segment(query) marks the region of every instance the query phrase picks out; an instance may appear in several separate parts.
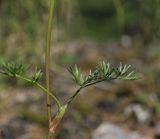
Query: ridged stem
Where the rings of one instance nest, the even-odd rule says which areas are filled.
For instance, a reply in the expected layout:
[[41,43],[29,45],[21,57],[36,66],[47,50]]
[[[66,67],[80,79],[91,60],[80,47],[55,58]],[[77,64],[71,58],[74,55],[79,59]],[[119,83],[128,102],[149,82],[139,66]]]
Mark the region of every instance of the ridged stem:
[[[46,88],[50,93],[50,73],[49,75],[50,67],[50,54],[51,40],[52,26],[53,14],[54,10],[55,0],[50,0],[50,7],[48,20],[47,35],[46,39],[45,54],[45,70],[46,84]],[[51,112],[51,100],[49,95],[48,94],[46,99],[47,109],[48,119],[49,125],[50,125],[52,117]]]

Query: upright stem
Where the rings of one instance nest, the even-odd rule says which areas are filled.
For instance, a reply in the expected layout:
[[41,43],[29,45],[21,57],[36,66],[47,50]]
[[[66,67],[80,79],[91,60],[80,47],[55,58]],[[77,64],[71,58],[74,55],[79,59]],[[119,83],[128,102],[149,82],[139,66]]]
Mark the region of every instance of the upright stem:
[[[48,25],[47,34],[45,50],[45,72],[46,76],[45,74],[46,78],[46,88],[49,92],[50,90],[50,84],[49,86],[50,80],[50,76],[49,72],[50,68],[50,53],[51,39],[52,25],[53,15],[55,0],[50,0],[50,7],[48,21]],[[47,95],[47,99],[46,101],[47,105],[47,109],[48,117],[49,124],[50,126],[52,116],[51,115],[51,102],[50,97],[51,96]]]
[[113,0],[114,5],[116,9],[117,15],[118,27],[121,34],[121,30],[122,32],[124,27],[125,21],[125,11],[122,4],[121,0]]

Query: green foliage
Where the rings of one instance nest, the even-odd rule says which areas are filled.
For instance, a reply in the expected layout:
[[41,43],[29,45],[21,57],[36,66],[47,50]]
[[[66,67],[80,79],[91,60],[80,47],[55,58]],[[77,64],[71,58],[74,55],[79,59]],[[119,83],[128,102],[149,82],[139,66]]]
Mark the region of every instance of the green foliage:
[[86,35],[96,39],[96,40],[105,41],[108,39],[113,39],[121,37],[121,35],[126,34],[132,36],[141,37],[142,41],[146,39],[147,40],[149,41],[158,34],[159,34],[159,29],[160,31],[159,24],[160,20],[159,19],[160,4],[159,0],[153,0],[155,1],[147,0],[140,0],[142,1],[137,0],[131,1],[133,0],[101,0],[101,2],[97,2],[97,0],[76,0],[78,4],[77,5],[79,12],[79,16],[76,16],[76,19],[77,23],[72,28],[75,33],[82,35]]
[[74,67],[70,67],[68,70],[71,74],[73,78],[73,79],[78,85],[82,85],[84,81],[82,75],[80,71],[80,68],[79,70],[76,64]]
[[0,73],[1,73],[8,76],[15,77],[16,75],[20,75],[24,73],[26,68],[24,65],[20,64],[9,63],[5,63],[1,66]]
[[29,0],[20,0],[16,1],[16,2],[11,0],[7,1],[3,0],[0,6],[1,6],[0,11],[0,15],[1,17],[0,22],[4,33],[6,34],[16,31],[25,31],[31,38],[36,37],[38,30],[38,26],[39,28],[42,22],[42,16],[45,10],[46,12],[47,8],[47,3],[43,0],[27,1]]
[[37,69],[37,66],[34,73],[32,76],[32,81],[33,83],[38,82],[41,78],[43,74],[41,70],[39,69]]
[[[0,73],[6,75],[10,77],[15,77],[19,78],[20,77],[24,77],[24,73],[26,73],[28,68],[22,64],[7,63],[3,63],[5,64],[2,64],[0,69]],[[42,71],[36,67],[34,72],[31,78],[32,79],[29,79],[33,84],[36,83],[41,79],[42,75]]]
[[1,66],[0,73],[6,75],[10,77],[12,77],[23,80],[24,81],[32,84],[33,85],[34,85],[39,88],[45,93],[48,95],[55,101],[59,111],[60,107],[61,109],[61,104],[58,98],[47,89],[37,82],[41,79],[42,76],[42,74],[41,70],[39,70],[36,68],[34,73],[33,74],[31,78],[29,77],[24,77],[26,76],[22,73],[26,72],[25,68],[26,70],[25,66],[22,65],[24,64],[16,64],[6,63],[8,64],[4,64]]
[[100,62],[96,69],[92,71],[90,69],[89,75],[83,75],[80,70],[76,65],[74,67],[70,67],[69,70],[69,71],[72,76],[72,77],[77,84],[81,86],[90,86],[90,85],[104,81],[116,79],[129,80],[135,80],[139,78],[135,70],[131,69],[131,66],[129,65],[122,65],[122,63],[117,67],[111,67],[109,62],[107,64],[103,61],[101,62]]
[[136,72],[135,70],[131,69],[131,66],[129,65],[122,65],[122,63],[117,67],[111,67],[109,62],[107,64],[103,61],[101,62],[100,62],[96,69],[95,68],[92,72],[91,69],[88,75],[83,75],[80,70],[76,65],[74,67],[70,67],[69,70],[70,73],[75,82],[80,86],[76,92],[71,96],[67,102],[68,105],[73,101],[75,97],[79,94],[81,90],[87,87],[104,81],[108,81],[117,79],[124,80],[135,80],[139,78],[139,76]]

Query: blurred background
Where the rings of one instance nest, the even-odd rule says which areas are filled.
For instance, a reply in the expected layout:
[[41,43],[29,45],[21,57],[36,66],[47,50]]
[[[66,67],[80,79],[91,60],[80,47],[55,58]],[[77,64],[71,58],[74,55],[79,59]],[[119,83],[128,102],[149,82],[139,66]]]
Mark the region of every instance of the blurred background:
[[[105,82],[86,89],[78,96],[68,111],[60,126],[55,139],[151,139],[160,139],[160,45],[160,1],[158,0],[64,0],[57,0],[56,3],[52,40],[51,57],[51,85],[63,102],[76,90],[77,86],[76,87],[67,72],[68,67],[77,63],[83,72],[87,72],[91,69],[96,67],[97,63],[101,60],[109,62],[113,65],[119,65],[120,62],[130,64],[141,74],[142,78],[136,81],[123,81]],[[46,36],[47,21],[49,4],[49,0],[0,0],[0,62],[19,62],[30,66],[31,72],[37,64],[43,71],[44,61],[44,47]],[[23,82],[3,76],[0,76],[0,139],[44,139],[47,132],[47,121],[45,103],[45,96],[37,89]],[[43,85],[44,79],[41,80]],[[54,111],[54,103],[53,105],[53,113]]]

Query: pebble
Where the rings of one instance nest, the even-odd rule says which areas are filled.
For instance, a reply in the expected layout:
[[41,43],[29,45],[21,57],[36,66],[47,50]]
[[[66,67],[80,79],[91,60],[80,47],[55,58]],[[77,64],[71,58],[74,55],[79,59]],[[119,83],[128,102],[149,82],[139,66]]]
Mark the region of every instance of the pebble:
[[141,105],[137,104],[133,104],[129,105],[125,108],[124,113],[125,116],[128,117],[132,115],[134,115],[135,116],[137,121],[142,124],[149,123],[151,119],[151,115],[150,111],[142,107]]
[[113,124],[107,123],[103,123],[93,132],[92,137],[94,139],[149,139],[151,138],[145,137],[135,132],[131,133],[126,131],[120,127],[117,126]]

